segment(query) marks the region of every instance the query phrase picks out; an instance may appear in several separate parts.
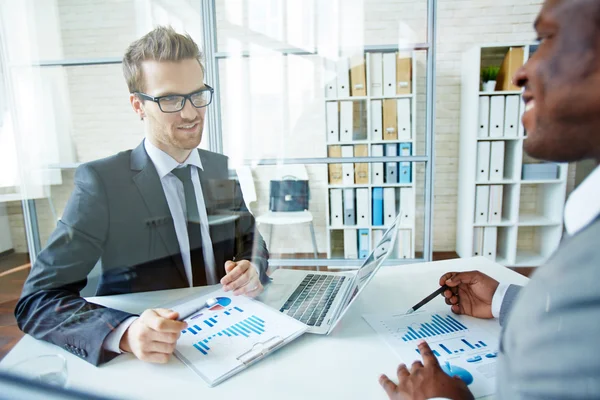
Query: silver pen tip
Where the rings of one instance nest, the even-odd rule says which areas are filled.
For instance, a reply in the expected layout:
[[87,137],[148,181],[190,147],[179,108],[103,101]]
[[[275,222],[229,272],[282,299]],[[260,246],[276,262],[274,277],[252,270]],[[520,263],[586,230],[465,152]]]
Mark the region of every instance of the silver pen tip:
[[414,309],[412,308],[411,308],[407,311],[406,311],[405,315],[406,313],[406,315],[414,313]]

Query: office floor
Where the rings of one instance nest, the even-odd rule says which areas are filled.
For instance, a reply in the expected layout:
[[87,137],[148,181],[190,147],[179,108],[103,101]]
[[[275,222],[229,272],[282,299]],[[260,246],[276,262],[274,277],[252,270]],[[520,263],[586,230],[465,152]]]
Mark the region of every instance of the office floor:
[[[9,352],[24,335],[17,326],[14,316],[14,309],[21,292],[24,283],[29,273],[30,267],[28,254],[13,253],[6,255],[0,256],[0,361]],[[454,252],[433,252],[433,260],[435,261],[458,258],[458,255]],[[535,268],[531,267],[515,268],[513,269],[525,276],[529,276],[533,272]],[[313,258],[312,253],[308,254],[295,254],[287,255],[287,258]],[[307,269],[303,267],[298,269]]]

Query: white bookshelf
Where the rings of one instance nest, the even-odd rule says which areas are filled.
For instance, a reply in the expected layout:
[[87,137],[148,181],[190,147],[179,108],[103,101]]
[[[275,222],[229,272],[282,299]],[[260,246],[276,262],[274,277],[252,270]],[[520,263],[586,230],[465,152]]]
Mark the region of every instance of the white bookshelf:
[[[568,164],[558,164],[558,176],[554,179],[522,180],[522,171],[524,158],[523,143],[527,139],[520,120],[525,105],[519,100],[519,127],[517,136],[489,137],[481,137],[479,132],[480,98],[485,96],[490,97],[521,95],[521,91],[504,91],[484,92],[480,90],[480,72],[483,63],[493,63],[489,57],[501,53],[511,47],[524,47],[524,60],[528,59],[531,45],[526,43],[512,43],[499,45],[477,46],[464,53],[462,59],[459,179],[456,252],[462,257],[470,257],[476,255],[484,255],[508,267],[537,266],[543,264],[559,245],[563,229],[563,213],[567,182]],[[482,142],[498,142],[504,142],[504,173],[502,179],[478,179],[478,144]],[[476,198],[477,186],[502,185],[501,220],[493,222],[476,221]],[[480,254],[476,245],[480,229],[496,229],[495,248],[493,252]]]
[[[373,188],[395,188],[396,213],[400,212],[402,208],[400,201],[400,188],[412,188],[412,202],[413,206],[412,215],[408,223],[404,223],[399,226],[399,230],[409,231],[410,239],[410,251],[399,254],[393,254],[390,258],[415,258],[415,252],[416,176],[416,168],[415,163],[411,163],[411,183],[392,183],[374,184],[372,177],[373,163],[367,163],[369,183],[359,184],[332,184],[328,178],[326,198],[327,212],[327,254],[329,258],[345,258],[344,249],[344,230],[368,229],[370,246],[369,251],[373,248],[375,237],[374,232],[379,231],[384,232],[388,225],[373,225]],[[347,141],[326,141],[327,150],[329,146],[360,145],[367,145],[368,157],[373,157],[372,145],[398,144],[398,150],[401,143],[410,143],[412,148],[411,155],[415,155],[416,147],[416,101],[414,96],[416,85],[416,59],[414,51],[410,54],[411,60],[411,94],[403,94],[391,96],[370,96],[371,78],[371,65],[369,53],[364,51],[367,92],[367,96],[331,97],[325,96],[325,108],[329,102],[355,101],[364,102],[367,139]],[[389,99],[409,99],[411,124],[410,129],[410,139],[384,140],[372,137],[372,112],[371,101],[378,100],[383,101]],[[341,225],[332,226],[330,194],[331,189],[347,189],[349,188],[357,189],[364,188],[368,189],[369,220],[367,224],[355,225]],[[397,49],[391,47],[387,49],[378,49],[375,53],[396,53]],[[323,88],[328,83],[324,81]],[[399,174],[399,164],[396,170]]]

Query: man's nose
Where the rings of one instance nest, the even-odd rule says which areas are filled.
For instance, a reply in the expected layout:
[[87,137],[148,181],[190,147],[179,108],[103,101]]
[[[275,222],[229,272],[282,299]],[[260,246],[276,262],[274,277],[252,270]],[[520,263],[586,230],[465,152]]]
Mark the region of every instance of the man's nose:
[[527,62],[526,64],[520,67],[516,72],[512,78],[512,82],[519,87],[525,87],[527,84],[528,80],[527,73],[527,68],[526,70]]
[[183,107],[181,111],[181,116],[183,119],[190,120],[195,120],[198,114],[198,109],[191,104],[191,99],[186,99]]

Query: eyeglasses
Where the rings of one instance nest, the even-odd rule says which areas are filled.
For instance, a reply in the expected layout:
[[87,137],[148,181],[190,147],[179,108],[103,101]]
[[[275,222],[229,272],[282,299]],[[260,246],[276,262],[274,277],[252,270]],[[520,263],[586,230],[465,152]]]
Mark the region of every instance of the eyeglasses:
[[172,113],[177,112],[183,109],[187,100],[189,99],[192,105],[197,108],[202,108],[207,106],[211,103],[214,91],[212,87],[205,85],[205,88],[199,91],[185,95],[170,95],[155,97],[139,92],[135,92],[140,98],[152,101],[157,103],[161,111],[167,113]]

